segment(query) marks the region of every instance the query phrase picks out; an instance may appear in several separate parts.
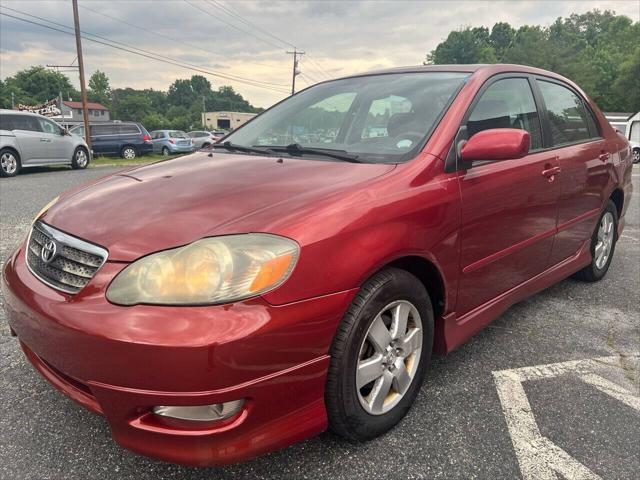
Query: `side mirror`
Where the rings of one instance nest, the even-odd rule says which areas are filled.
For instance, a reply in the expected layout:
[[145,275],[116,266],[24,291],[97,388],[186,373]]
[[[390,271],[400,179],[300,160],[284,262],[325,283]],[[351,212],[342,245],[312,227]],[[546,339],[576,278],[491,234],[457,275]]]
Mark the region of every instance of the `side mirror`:
[[522,158],[528,154],[530,146],[530,134],[524,130],[507,128],[501,128],[499,129],[490,129],[479,132],[471,137],[461,148],[460,153],[462,160],[466,162],[479,161],[497,161]]
[[61,128],[61,136],[70,136],[72,135],[70,131],[69,130],[65,128]]

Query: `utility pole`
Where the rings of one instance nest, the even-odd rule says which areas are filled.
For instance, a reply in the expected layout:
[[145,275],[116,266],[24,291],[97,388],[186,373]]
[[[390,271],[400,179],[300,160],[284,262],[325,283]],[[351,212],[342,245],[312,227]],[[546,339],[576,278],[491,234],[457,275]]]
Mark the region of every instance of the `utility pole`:
[[305,54],[305,52],[297,51],[295,47],[293,52],[289,51],[285,52],[288,54],[292,54],[293,56],[293,63],[292,82],[292,86],[291,95],[295,94],[295,84],[296,76],[300,74],[301,73],[298,69],[298,56],[301,56]]
[[87,95],[85,83],[84,67],[82,50],[80,26],[79,25],[79,17],[77,0],[72,0],[74,19],[75,32],[79,74],[83,111],[83,115],[85,134],[85,139],[90,151],[92,150],[90,131],[88,114]]
[[15,109],[15,94],[12,90],[11,95],[11,100],[12,110]]

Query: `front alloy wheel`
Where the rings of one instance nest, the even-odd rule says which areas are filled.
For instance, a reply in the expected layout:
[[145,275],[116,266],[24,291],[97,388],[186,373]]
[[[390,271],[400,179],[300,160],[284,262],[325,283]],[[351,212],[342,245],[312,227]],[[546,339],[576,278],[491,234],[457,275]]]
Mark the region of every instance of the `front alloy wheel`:
[[356,386],[360,402],[365,411],[373,415],[378,415],[386,413],[396,406],[406,393],[414,379],[419,365],[422,342],[422,324],[417,307],[405,300],[399,300],[391,303],[382,309],[375,318],[368,330],[360,348],[359,360],[356,371]]
[[406,414],[415,400],[427,370],[433,343],[433,311],[430,298],[421,281],[409,272],[395,268],[388,268],[377,273],[364,283],[348,309],[334,337],[330,352],[330,360],[325,391],[325,400],[330,430],[352,441],[363,441],[379,436],[397,424]]
[[89,157],[85,149],[81,147],[78,147],[75,152],[72,162],[72,168],[77,169],[82,169],[86,168],[89,162]]
[[5,177],[11,177],[16,175],[18,171],[19,167],[19,161],[15,154],[8,149],[0,152],[0,176]]

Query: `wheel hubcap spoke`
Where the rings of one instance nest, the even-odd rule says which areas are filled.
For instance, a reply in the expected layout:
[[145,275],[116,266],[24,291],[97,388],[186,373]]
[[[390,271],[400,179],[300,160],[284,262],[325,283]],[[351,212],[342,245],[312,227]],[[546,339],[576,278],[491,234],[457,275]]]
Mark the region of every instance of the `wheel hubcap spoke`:
[[414,328],[403,338],[401,344],[400,344],[405,356],[409,356],[417,350],[421,348],[422,344],[422,333],[420,329]]
[[395,389],[399,394],[404,395],[408,389],[411,384],[412,379],[408,372],[405,364],[403,360],[399,359],[396,363],[396,368],[393,373],[394,378],[393,381],[393,385]]
[[383,354],[377,354],[366,360],[360,361],[358,365],[357,376],[357,388],[359,389],[382,376],[384,371],[383,360]]
[[385,325],[380,315],[378,315],[374,321],[370,329],[367,337],[377,351],[381,353],[385,351],[386,347],[388,347],[392,339],[389,331]]
[[377,380],[370,395],[370,405],[373,413],[382,413],[385,401],[391,389],[394,377],[389,371],[385,371],[381,378]]
[[407,325],[409,317],[411,311],[411,307],[406,303],[399,303],[393,310],[393,317],[392,330],[391,335],[393,339],[397,339],[404,336],[407,329]]

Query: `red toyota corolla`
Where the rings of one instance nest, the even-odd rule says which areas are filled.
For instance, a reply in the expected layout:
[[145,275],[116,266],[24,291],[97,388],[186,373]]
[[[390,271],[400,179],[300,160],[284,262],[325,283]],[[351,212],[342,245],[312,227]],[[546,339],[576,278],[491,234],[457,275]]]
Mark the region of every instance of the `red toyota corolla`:
[[585,281],[601,280],[609,268],[631,193],[631,155],[628,144],[575,84],[553,73],[518,65],[411,67],[349,77],[316,85],[279,103],[227,137],[212,154],[200,153],[115,174],[61,195],[38,215],[26,240],[5,264],[3,279],[9,322],[30,361],[51,384],[84,406],[106,417],[116,441],[133,451],[175,462],[207,466],[241,461],[312,436],[328,428],[350,440],[366,440],[386,432],[403,418],[418,394],[433,351],[447,354],[514,303],[572,274]]

